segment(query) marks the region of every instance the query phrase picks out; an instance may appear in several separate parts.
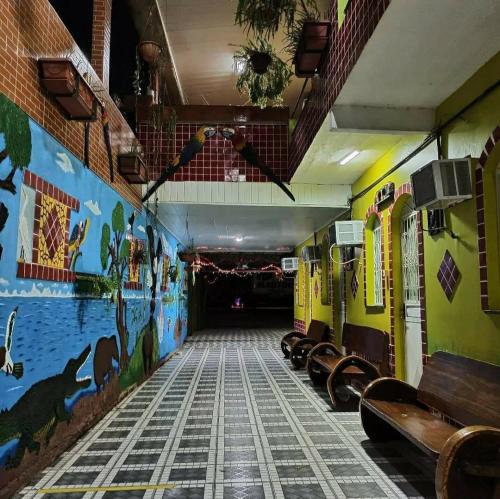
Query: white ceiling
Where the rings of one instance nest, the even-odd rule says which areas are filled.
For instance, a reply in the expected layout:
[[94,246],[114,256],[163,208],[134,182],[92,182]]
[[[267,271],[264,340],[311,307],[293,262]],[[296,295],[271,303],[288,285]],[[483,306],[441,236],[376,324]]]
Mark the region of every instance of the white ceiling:
[[500,0],[392,0],[363,51],[341,92],[334,104],[435,108],[440,104],[500,50]]
[[[158,208],[159,218],[167,227],[183,244],[190,246],[192,243],[202,251],[253,251],[290,252],[298,245],[345,210],[332,208],[290,207],[230,206],[173,204],[161,204]],[[237,241],[238,236],[243,241]]]
[[[236,77],[233,71],[233,56],[238,47],[230,46],[245,44],[246,38],[243,28],[234,24],[234,19],[237,2],[233,0],[213,0],[208,2],[199,0],[160,0],[159,2],[167,32],[168,39],[182,89],[188,104],[233,105],[242,105],[246,103],[246,98],[240,96],[234,87]],[[293,109],[304,81],[293,77],[292,83],[284,94],[286,105]],[[278,34],[275,40],[275,46],[279,52],[283,47],[282,34]],[[278,53],[285,61],[290,57],[284,53]],[[321,0],[317,3],[322,6],[329,1]]]
[[[330,115],[328,115],[292,179],[292,182],[326,184],[352,184],[369,166],[373,164],[389,150],[399,144],[403,137],[401,135],[349,132],[345,131],[331,131]],[[358,156],[345,165],[340,165],[340,161],[355,150],[361,151]]]

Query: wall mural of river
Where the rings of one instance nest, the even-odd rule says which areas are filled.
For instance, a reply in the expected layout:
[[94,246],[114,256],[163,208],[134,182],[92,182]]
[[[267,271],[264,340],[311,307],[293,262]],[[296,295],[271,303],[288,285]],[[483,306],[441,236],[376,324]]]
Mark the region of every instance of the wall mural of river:
[[180,243],[149,213],[136,210],[87,168],[57,141],[0,93],[0,490],[50,462],[81,433],[113,407],[125,391],[148,376],[165,357],[181,345],[187,333],[187,273],[178,257]]

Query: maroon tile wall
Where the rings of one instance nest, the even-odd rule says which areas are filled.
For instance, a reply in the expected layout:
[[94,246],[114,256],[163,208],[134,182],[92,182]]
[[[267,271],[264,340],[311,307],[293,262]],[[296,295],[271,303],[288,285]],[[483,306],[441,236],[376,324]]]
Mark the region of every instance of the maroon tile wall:
[[[238,169],[240,175],[246,175],[246,182],[266,182],[267,178],[261,174],[258,169],[251,167],[233,148],[232,143],[218,134],[205,142],[204,148],[190,163],[174,176],[174,181],[225,181],[225,170]],[[160,134],[149,125],[145,124],[139,124],[138,136],[145,151],[145,158],[150,181],[157,178],[169,160],[178,154],[196,132],[200,125],[192,123],[179,123],[176,128],[175,138],[169,147],[165,134]],[[251,142],[264,163],[268,165],[280,179],[286,180],[288,172],[288,126],[284,124],[247,124],[245,129],[241,130],[249,142]],[[216,123],[217,128],[234,127],[234,124]]]
[[324,61],[319,80],[310,95],[308,102],[301,114],[293,134],[290,146],[289,171],[290,178],[296,170],[324,120],[335,101],[368,40],[373,33],[384,12],[390,3],[390,0],[351,0],[343,23],[339,31],[337,27],[337,0],[332,0],[329,13],[333,26],[329,47]]

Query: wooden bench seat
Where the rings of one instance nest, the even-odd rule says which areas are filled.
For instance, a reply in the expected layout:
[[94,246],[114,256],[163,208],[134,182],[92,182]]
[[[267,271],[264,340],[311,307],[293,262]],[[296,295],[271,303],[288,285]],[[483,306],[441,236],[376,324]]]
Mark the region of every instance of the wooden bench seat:
[[319,343],[327,340],[329,335],[329,326],[322,321],[312,320],[308,328],[307,334],[296,331],[291,332],[285,335],[281,341],[281,348],[285,358],[290,358],[293,366],[298,369],[305,366],[308,354],[311,348]]
[[500,496],[500,367],[444,352],[435,352],[424,369],[418,388],[393,378],[380,378],[370,383],[363,392],[360,405],[361,420],[367,436],[374,441],[385,441],[404,437],[437,461],[436,476],[436,492],[439,498],[451,499],[460,498],[489,499]]
[[330,343],[320,343],[310,351],[307,362],[307,367],[310,378],[316,384],[326,383],[333,408],[340,406],[346,409],[357,404],[358,398],[362,391],[370,381],[388,373],[388,336],[382,331],[368,327],[345,323],[343,329],[342,344],[346,352],[346,356],[334,345]]

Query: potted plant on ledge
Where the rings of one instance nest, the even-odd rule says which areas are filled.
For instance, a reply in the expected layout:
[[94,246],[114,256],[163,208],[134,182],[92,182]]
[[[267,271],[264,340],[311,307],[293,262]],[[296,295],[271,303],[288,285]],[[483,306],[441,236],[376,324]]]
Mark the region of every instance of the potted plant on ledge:
[[236,81],[236,89],[243,95],[247,95],[252,104],[264,108],[269,105],[278,106],[282,105],[283,100],[282,95],[284,91],[290,83],[292,75],[292,71],[286,63],[278,57],[275,51],[269,42],[261,38],[254,42],[249,40],[246,45],[240,46],[240,50],[235,53],[235,59],[244,60],[243,68]]
[[118,155],[118,172],[131,184],[143,184],[147,182],[145,164],[142,157],[143,155],[139,143],[136,138],[133,142],[129,152]]

